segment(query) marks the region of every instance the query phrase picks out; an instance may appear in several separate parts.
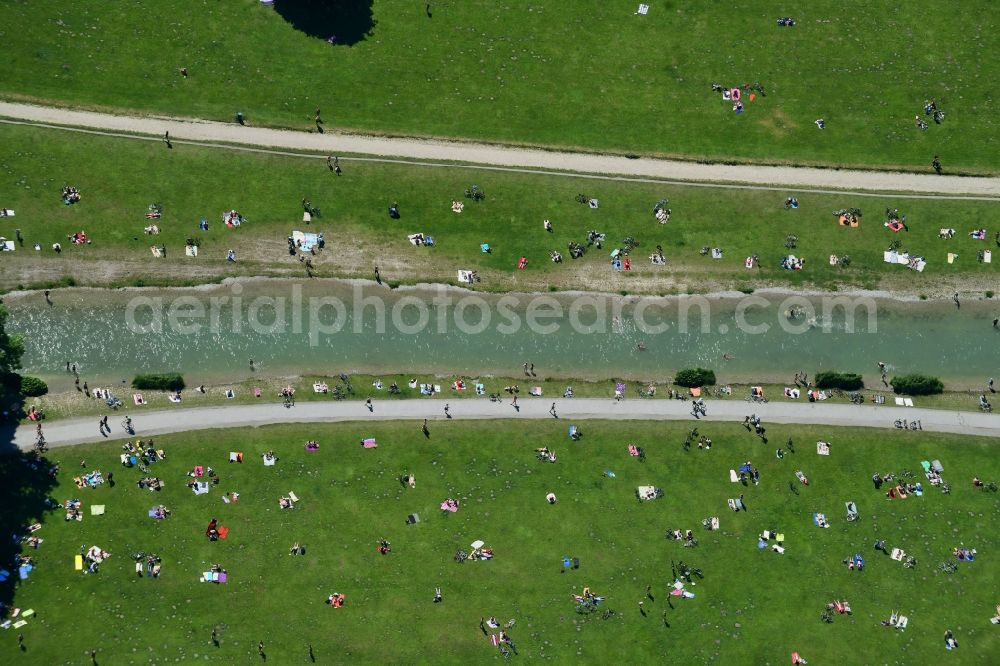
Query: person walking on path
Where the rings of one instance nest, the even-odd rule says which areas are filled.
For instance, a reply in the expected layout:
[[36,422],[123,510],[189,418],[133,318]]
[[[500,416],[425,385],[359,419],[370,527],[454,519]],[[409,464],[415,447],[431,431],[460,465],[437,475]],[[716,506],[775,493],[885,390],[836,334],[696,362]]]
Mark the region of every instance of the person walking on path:
[[519,407],[517,403],[517,395],[513,396],[512,402],[510,403],[514,408],[516,412],[519,412]]
[[365,404],[369,412],[373,413],[373,405],[372,400],[369,396],[369,398],[366,398]]
[[549,412],[554,418],[558,418],[556,410],[556,404],[557,403],[553,402],[550,408]]
[[450,412],[449,404],[447,402],[444,407],[444,412],[447,419],[451,419],[452,418]]
[[166,145],[168,149],[172,149],[172,145],[169,134],[169,131],[166,131],[164,135],[163,140]]

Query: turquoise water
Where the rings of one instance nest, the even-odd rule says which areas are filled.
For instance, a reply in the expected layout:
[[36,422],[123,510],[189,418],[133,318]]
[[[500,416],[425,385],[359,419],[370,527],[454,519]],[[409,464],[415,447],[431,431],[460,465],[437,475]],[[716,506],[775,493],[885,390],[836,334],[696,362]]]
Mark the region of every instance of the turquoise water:
[[[453,289],[396,290],[329,282],[296,283],[269,281],[185,290],[58,290],[49,307],[38,294],[7,298],[11,330],[26,337],[25,372],[49,378],[65,378],[65,361],[73,361],[91,381],[117,382],[142,371],[181,371],[191,384],[246,376],[252,357],[259,372],[278,375],[384,372],[459,374],[520,374],[523,362],[533,363],[543,376],[664,378],[678,368],[699,365],[716,369],[724,379],[788,380],[794,372],[827,369],[863,372],[876,382],[875,363],[882,360],[899,372],[918,371],[979,385],[987,375],[1000,375],[1000,333],[990,325],[1000,306],[987,302],[941,303],[854,300],[846,303],[855,312],[853,330],[843,304],[836,308],[822,299],[779,296],[708,299],[590,297],[584,301],[575,296],[480,295]],[[785,313],[797,307],[813,310],[790,322]],[[562,317],[542,316],[560,308]]]

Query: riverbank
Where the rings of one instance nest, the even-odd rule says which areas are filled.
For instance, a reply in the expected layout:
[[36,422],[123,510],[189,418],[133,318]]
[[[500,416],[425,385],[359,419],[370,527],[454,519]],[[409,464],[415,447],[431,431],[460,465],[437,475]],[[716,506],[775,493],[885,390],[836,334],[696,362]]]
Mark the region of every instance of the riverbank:
[[[5,162],[15,186],[4,194],[4,205],[18,214],[0,222],[0,235],[13,239],[20,228],[24,243],[5,255],[0,289],[50,288],[74,284],[98,286],[192,285],[239,276],[372,278],[376,264],[386,284],[458,283],[457,270],[476,270],[480,279],[474,288],[495,293],[580,290],[636,294],[743,291],[772,287],[813,290],[882,290],[932,298],[953,293],[981,294],[995,288],[996,264],[977,261],[979,251],[995,247],[993,237],[976,241],[967,234],[996,216],[997,202],[902,199],[892,194],[797,193],[799,208],[785,209],[786,191],[747,190],[509,171],[485,172],[472,167],[374,162],[345,156],[343,177],[332,174],[318,156],[263,155],[192,146],[168,150],[157,144],[0,124],[0,142],[19,147]],[[924,273],[884,262],[883,251],[898,241],[901,250],[928,258]],[[288,253],[288,237],[295,231],[324,233],[325,247],[317,251]],[[839,226],[834,211],[856,206],[867,211],[859,228]],[[907,216],[907,230],[897,234],[883,227],[887,207]],[[613,270],[610,253],[617,248],[630,251],[630,270]],[[68,184],[80,189],[81,201],[68,207],[59,200],[60,189]],[[220,212],[236,209],[246,221],[237,228],[224,226]],[[668,223],[658,224],[652,209],[662,199],[672,212]],[[806,260],[801,270],[783,270],[781,260],[791,254]],[[410,245],[408,235],[432,236],[434,247]],[[952,239],[937,238],[942,218],[957,231]],[[463,195],[475,183],[486,196],[476,201]],[[571,259],[571,242],[587,248],[583,257]],[[66,237],[85,231],[89,243],[73,244]],[[303,222],[303,199],[318,213]],[[590,230],[605,235],[601,245],[588,242]],[[398,202],[399,219],[388,218],[387,207]],[[186,256],[188,240],[198,246],[197,258]],[[160,218],[147,219],[151,204],[161,207]],[[580,196],[600,202],[596,209],[577,202]],[[121,170],[122,164],[143,164],[143,171]],[[760,260],[748,271],[744,261],[755,254]],[[659,246],[665,263],[650,263]],[[460,215],[451,210],[454,201],[465,204]],[[831,266],[829,256],[851,259]],[[553,250],[562,253],[563,262],[551,261]],[[230,249],[237,261],[225,260]]]
[[[347,381],[338,376],[277,377],[264,375],[220,383],[189,387],[181,393],[181,402],[172,402],[172,392],[134,390],[129,387],[108,387],[124,404],[113,411],[106,402],[73,389],[69,378],[57,384],[58,389],[45,396],[26,400],[26,407],[35,406],[44,412],[46,424],[74,418],[110,415],[115,423],[128,415],[140,420],[144,413],[159,410],[182,410],[217,407],[269,406],[284,404],[283,389],[293,388],[295,404],[352,403],[358,406],[350,409],[364,410],[363,403],[370,398],[382,414],[386,404],[418,400],[427,402],[430,415],[442,415],[444,402],[489,401],[491,394],[499,397],[491,406],[498,416],[506,416],[516,394],[518,403],[573,405],[587,399],[615,400],[617,384],[623,385],[623,401],[649,403],[653,411],[674,411],[689,412],[691,396],[689,389],[673,384],[669,377],[644,381],[622,380],[590,381],[559,377],[515,377],[391,374],[374,375],[360,374],[347,376]],[[767,409],[781,410],[785,404],[796,410],[811,404],[850,406],[861,414],[865,405],[874,406],[873,396],[884,396],[885,408],[894,407],[895,394],[890,390],[866,389],[858,392],[865,398],[864,406],[853,405],[847,392],[826,390],[826,400],[809,403],[803,388],[798,399],[784,397],[784,384],[752,384],[763,389],[767,403],[749,402],[750,384],[731,383],[705,388],[702,394],[713,412],[720,403],[731,403],[727,410],[742,404],[746,414]],[[977,412],[982,389],[968,388],[964,390],[949,390],[940,395],[912,398],[919,409]],[[420,391],[423,384],[430,385],[434,392],[426,395]],[[145,403],[137,406],[132,397],[138,393]],[[566,397],[567,388],[572,388],[573,402]],[[392,384],[398,385],[399,393],[389,393]],[[540,395],[531,395],[534,388],[542,389]],[[481,383],[483,394],[477,393],[476,386]],[[891,419],[886,415],[883,425],[888,425]],[[459,380],[465,388],[455,388]]]

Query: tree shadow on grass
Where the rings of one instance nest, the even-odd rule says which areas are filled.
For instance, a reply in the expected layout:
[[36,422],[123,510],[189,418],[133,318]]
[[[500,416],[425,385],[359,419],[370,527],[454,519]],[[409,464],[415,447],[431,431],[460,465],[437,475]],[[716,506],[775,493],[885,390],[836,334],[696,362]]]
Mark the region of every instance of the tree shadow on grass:
[[[0,619],[8,619],[8,608],[13,606],[17,586],[20,582],[19,570],[22,556],[31,557],[36,553],[25,540],[30,534],[28,529],[32,524],[44,522],[47,513],[50,518],[53,512],[47,511],[45,503],[56,483],[55,465],[44,456],[20,451],[13,441],[16,424],[7,422],[0,424],[0,569],[10,572],[8,578],[0,584]],[[44,530],[34,534],[44,540]],[[34,576],[41,574],[36,570],[27,575]]]
[[367,38],[371,33],[375,24],[372,8],[372,0],[274,0],[274,10],[297,30],[301,31],[313,37],[328,40],[337,45],[353,45]]

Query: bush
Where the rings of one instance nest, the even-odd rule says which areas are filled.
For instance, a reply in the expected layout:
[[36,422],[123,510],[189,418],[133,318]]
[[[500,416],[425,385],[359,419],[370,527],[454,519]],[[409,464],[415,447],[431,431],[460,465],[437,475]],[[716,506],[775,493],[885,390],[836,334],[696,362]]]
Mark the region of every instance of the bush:
[[929,395],[942,393],[944,389],[944,385],[938,378],[919,374],[911,374],[895,377],[891,381],[894,392],[898,394],[917,395]]
[[30,376],[20,376],[20,392],[22,396],[29,397],[38,397],[44,395],[48,392],[47,384],[42,380],[36,377]]
[[182,376],[178,373],[155,373],[151,374],[143,374],[135,376],[132,382],[132,386],[137,389],[145,390],[179,391],[185,389],[185,383]]
[[700,368],[678,370],[674,378],[674,384],[688,388],[714,385],[717,381],[713,370]]
[[818,389],[830,389],[834,388],[851,391],[855,391],[864,388],[864,384],[861,375],[853,373],[841,373],[833,371],[825,371],[816,373],[815,378],[815,384]]

